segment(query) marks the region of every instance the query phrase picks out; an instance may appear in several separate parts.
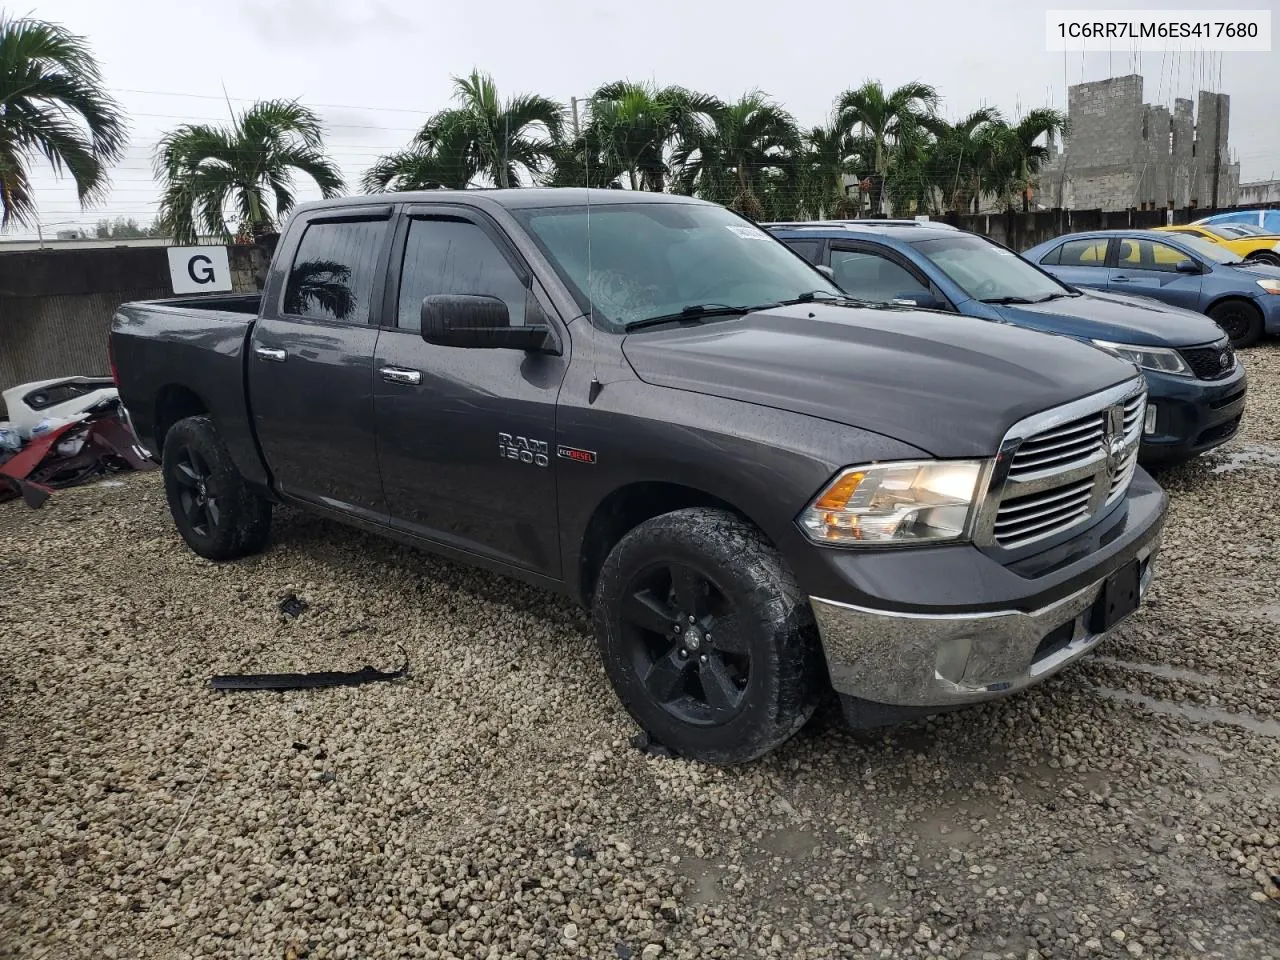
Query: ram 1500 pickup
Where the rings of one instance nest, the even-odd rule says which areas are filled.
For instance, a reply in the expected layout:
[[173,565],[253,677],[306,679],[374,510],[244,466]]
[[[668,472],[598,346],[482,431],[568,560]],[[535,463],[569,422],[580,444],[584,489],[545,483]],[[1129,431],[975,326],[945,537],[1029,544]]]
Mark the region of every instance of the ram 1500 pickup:
[[1167,498],[1138,464],[1145,382],[1134,365],[1068,339],[971,318],[850,301],[825,276],[763,230],[715,204],[637,191],[527,190],[387,194],[302,205],[283,231],[262,294],[124,304],[111,330],[113,373],[139,441],[161,457],[166,494],[178,532],[198,555],[222,562],[266,547],[273,503],[288,503],[565,593],[589,607],[605,669],[623,705],[654,740],[685,756],[718,763],[752,760],[790,738],[832,689],[852,724],[873,725],[1002,696],[1042,680],[1089,650],[1138,605],[1151,577]]

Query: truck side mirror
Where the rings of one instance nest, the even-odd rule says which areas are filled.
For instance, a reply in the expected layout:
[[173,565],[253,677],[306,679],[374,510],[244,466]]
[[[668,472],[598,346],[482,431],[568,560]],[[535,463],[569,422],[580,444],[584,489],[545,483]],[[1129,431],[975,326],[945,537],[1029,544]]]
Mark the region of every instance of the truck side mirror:
[[421,336],[427,342],[437,345],[467,348],[512,349],[535,351],[545,349],[548,339],[548,327],[528,325],[511,326],[507,303],[495,297],[476,295],[432,295],[424,298],[421,309]]

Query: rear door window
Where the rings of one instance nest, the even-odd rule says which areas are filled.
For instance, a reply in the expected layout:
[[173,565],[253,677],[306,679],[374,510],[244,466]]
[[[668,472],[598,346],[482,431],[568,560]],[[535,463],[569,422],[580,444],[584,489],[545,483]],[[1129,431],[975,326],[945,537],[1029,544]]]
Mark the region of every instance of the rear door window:
[[306,228],[289,273],[282,305],[283,314],[313,319],[336,321],[362,325],[370,322],[374,281],[388,224],[386,219],[310,223]]
[[1085,267],[1105,267],[1108,240],[1102,239],[1079,239],[1065,242],[1059,249],[1059,259],[1055,262],[1062,266]]

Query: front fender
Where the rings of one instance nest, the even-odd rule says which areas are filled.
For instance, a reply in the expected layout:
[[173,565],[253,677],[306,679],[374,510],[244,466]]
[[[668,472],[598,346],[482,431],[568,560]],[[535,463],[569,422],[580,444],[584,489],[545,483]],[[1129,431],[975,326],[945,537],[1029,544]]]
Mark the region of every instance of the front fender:
[[567,403],[562,392],[556,443],[595,453],[594,463],[558,458],[558,502],[561,523],[563,570],[578,571],[588,526],[598,507],[616,490],[639,483],[678,485],[725,502],[759,526],[779,550],[799,579],[814,548],[793,521],[818,491],[840,468],[854,463],[928,456],[910,445],[879,435],[815,417],[628,380],[607,385],[594,403]]

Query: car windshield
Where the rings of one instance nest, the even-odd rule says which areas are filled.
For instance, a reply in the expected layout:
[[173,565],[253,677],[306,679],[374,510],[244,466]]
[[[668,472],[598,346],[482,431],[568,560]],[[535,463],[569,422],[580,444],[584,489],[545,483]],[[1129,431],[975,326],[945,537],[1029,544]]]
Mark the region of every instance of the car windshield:
[[1012,252],[983,238],[968,233],[952,237],[912,241],[912,245],[947,275],[969,296],[977,300],[1037,302],[1071,294],[1069,289]]
[[598,325],[615,331],[647,319],[675,316],[714,316],[721,308],[729,312],[805,297],[838,298],[845,296],[833,283],[774,237],[724,208],[704,203],[653,202],[578,205],[512,210],[542,249],[585,313],[590,312]]
[[1177,235],[1178,244],[1193,252],[1198,256],[1217,264],[1225,264],[1238,263],[1241,259],[1239,255],[1226,248],[1204,239],[1183,233]]

